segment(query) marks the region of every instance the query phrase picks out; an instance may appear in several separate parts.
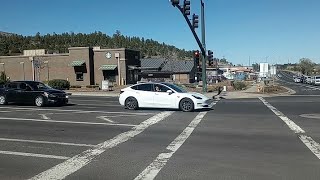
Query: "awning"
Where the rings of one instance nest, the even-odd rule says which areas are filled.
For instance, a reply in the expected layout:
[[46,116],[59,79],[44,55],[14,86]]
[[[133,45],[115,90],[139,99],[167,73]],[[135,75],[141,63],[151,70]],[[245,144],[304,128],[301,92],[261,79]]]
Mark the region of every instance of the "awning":
[[98,69],[101,70],[115,70],[117,67],[117,65],[103,65]]
[[86,61],[82,61],[79,60],[75,61],[71,61],[73,62],[69,65],[73,67],[77,66],[81,66],[86,63],[84,62]]

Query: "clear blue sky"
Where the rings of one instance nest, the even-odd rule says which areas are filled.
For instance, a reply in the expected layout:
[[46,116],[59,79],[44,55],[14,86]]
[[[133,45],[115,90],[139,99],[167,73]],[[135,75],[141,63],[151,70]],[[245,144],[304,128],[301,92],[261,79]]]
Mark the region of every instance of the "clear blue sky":
[[[235,64],[241,64],[248,65],[250,56],[251,63],[266,61],[270,63],[279,63],[296,62],[303,57],[311,58],[314,62],[320,63],[320,0],[204,0],[206,4],[206,37],[207,49],[214,50],[214,56],[220,58],[224,57]],[[11,0],[1,2],[0,20],[0,31],[12,32],[24,35],[35,35],[38,31],[42,34],[50,33],[75,32],[89,33],[96,31],[101,31],[109,35],[113,34],[116,30],[120,30],[123,35],[149,38],[189,50],[199,49],[186,23],[178,10],[172,6],[169,0],[92,0],[88,1],[80,0]],[[199,14],[200,10],[200,0],[191,0],[191,12]]]

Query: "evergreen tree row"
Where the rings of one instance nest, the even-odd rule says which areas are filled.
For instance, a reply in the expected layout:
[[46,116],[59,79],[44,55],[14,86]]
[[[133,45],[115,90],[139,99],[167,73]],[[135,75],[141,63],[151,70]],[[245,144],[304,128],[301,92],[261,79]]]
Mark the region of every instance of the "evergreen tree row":
[[139,50],[141,53],[141,57],[161,57],[177,59],[191,59],[193,54],[192,51],[187,51],[183,49],[179,49],[174,46],[168,45],[164,43],[160,43],[151,39],[146,39],[138,37],[130,37],[122,35],[120,31],[116,31],[116,33],[111,36],[109,36],[101,32],[96,32],[88,34],[78,33],[77,34],[73,33],[51,34],[42,35],[38,33],[34,36],[11,35],[9,36],[4,35],[0,35],[0,56],[15,55],[23,54],[23,50],[34,49],[45,49],[60,53],[67,53],[69,47],[98,46],[102,48],[127,48],[135,50]]

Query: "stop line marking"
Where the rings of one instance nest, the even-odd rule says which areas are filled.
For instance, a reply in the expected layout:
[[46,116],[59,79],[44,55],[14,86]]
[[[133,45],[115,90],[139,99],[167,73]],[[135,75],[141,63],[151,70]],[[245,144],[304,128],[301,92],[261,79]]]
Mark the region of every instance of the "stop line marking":
[[286,116],[280,111],[278,110],[264,99],[261,97],[258,98],[276,115],[287,124],[287,125],[299,138],[310,150],[319,160],[320,158],[320,144],[313,140],[312,137],[308,136],[304,130],[290,119]]
[[64,145],[68,146],[72,146],[87,147],[92,147],[95,145],[87,144],[80,144],[74,143],[58,142],[44,141],[34,140],[18,139],[4,138],[0,138],[0,141],[17,142],[31,143],[46,144]]
[[0,117],[0,120],[5,120],[20,121],[24,121],[39,122],[56,123],[76,124],[94,125],[102,125],[119,126],[134,127],[137,125],[127,124],[123,124],[107,123],[91,122],[73,121],[61,121],[57,120],[41,119],[36,119],[18,118]]
[[44,158],[59,159],[63,160],[68,159],[70,158],[68,157],[63,156],[47,155],[43,154],[27,153],[21,152],[5,151],[0,151],[0,154],[13,155],[20,156],[35,157]]

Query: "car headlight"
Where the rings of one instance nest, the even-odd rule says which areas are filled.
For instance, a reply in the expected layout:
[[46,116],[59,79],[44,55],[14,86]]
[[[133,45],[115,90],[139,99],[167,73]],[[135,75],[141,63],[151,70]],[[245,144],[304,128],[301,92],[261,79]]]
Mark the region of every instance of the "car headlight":
[[198,99],[203,99],[200,97],[195,95],[191,95],[195,98]]

